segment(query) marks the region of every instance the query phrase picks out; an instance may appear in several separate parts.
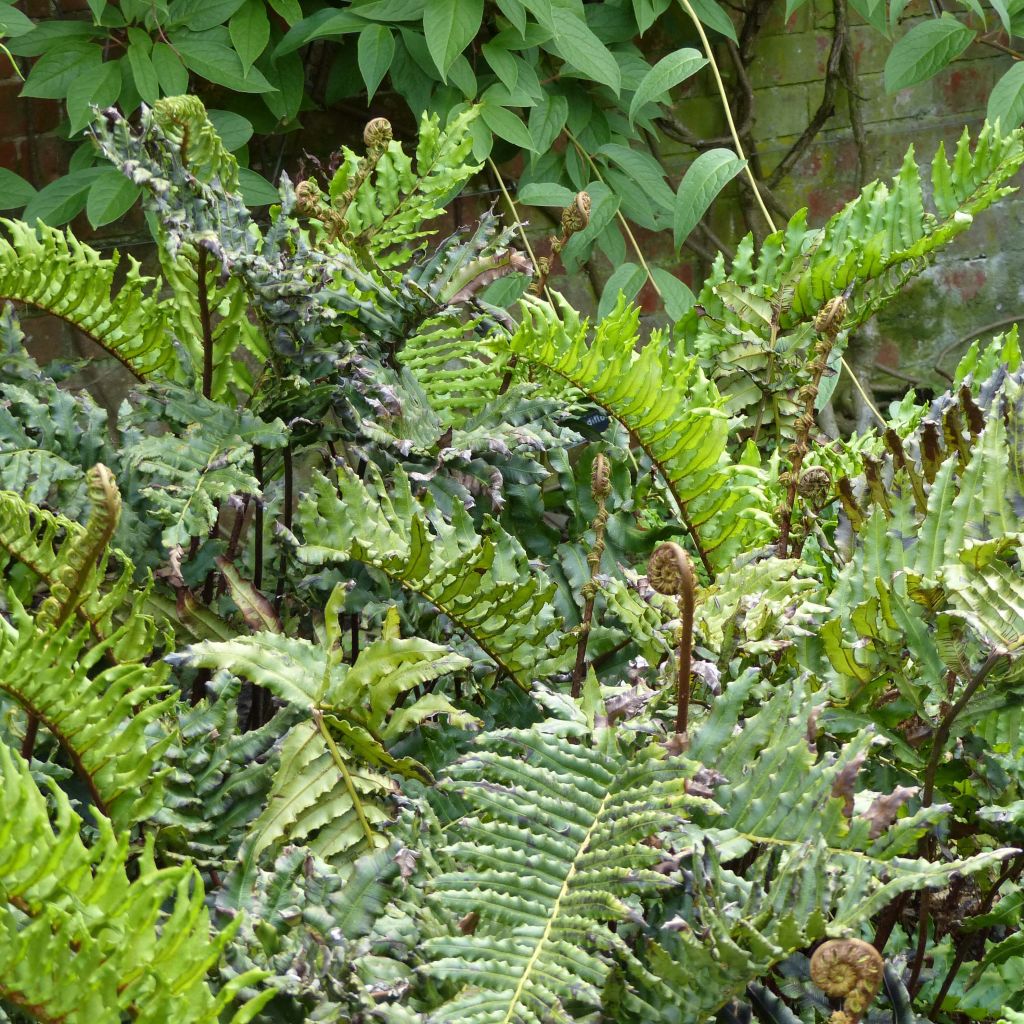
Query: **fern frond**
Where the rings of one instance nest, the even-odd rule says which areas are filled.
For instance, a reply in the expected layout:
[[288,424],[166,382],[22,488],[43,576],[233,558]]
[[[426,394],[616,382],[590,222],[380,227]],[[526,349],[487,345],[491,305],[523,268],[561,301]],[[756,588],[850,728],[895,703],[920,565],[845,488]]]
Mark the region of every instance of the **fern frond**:
[[436,713],[447,713],[461,721],[468,719],[438,694],[427,695],[391,715],[397,697],[415,686],[468,666],[470,661],[426,640],[383,636],[361,651],[353,666],[344,663],[336,621],[344,590],[339,587],[327,605],[326,645],[267,632],[226,642],[197,644],[174,658],[198,667],[228,670],[267,688],[276,696],[313,717],[294,726],[282,745],[280,763],[265,811],[253,825],[246,843],[245,870],[251,873],[262,852],[283,842],[301,843],[340,868],[350,863],[359,853],[386,845],[380,826],[394,817],[390,804],[395,787],[386,772],[429,779],[429,773],[410,758],[394,758],[384,744]]
[[638,897],[672,885],[664,876],[652,870],[662,855],[643,840],[700,801],[686,794],[686,780],[694,765],[679,760],[629,756],[609,733],[601,743],[587,741],[580,723],[556,722],[529,729],[491,733],[478,749],[455,764],[445,785],[465,801],[472,811],[448,831],[454,841],[443,851],[457,868],[432,880],[429,899],[453,922],[470,911],[480,917],[472,934],[425,941],[429,974],[466,985],[456,996],[428,1017],[431,1024],[536,1024],[574,1020],[566,1004],[597,1008],[612,965],[632,957],[614,927],[639,920]]
[[[83,1024],[118,1021],[125,1015],[145,1024],[216,1024],[244,985],[259,980],[261,972],[252,972],[213,995],[204,977],[217,964],[239,921],[212,938],[201,882],[191,865],[158,870],[149,842],[129,871],[129,832],[117,836],[106,817],[96,817],[97,837],[91,849],[78,836],[80,821],[61,790],[51,785],[49,796],[55,807],[53,820],[25,762],[0,743],[0,998],[45,1022]],[[230,1020],[235,1024],[245,1024],[272,992],[238,1008]]]
[[253,473],[254,446],[276,451],[287,443],[288,433],[280,419],[265,421],[242,410],[237,411],[198,395],[172,389],[160,389],[151,396],[161,404],[160,415],[164,422],[179,429],[148,437],[128,428],[121,455],[125,469],[134,472],[153,518],[163,525],[162,540],[165,547],[187,546],[191,538],[208,536],[217,519],[220,503],[233,495],[261,496],[260,485]]
[[168,328],[171,314],[166,303],[156,298],[157,281],[140,273],[140,264],[129,256],[127,274],[119,271],[121,257],[117,254],[108,259],[86,244],[78,241],[69,229],[58,229],[39,223],[35,229],[22,222],[0,219],[5,234],[0,234],[0,302],[10,300],[26,304],[63,319],[88,336],[139,378],[177,378],[180,372]]
[[467,108],[442,129],[438,115],[423,113],[420,123],[414,164],[398,141],[388,141],[384,150],[361,159],[347,147],[341,149],[342,162],[330,184],[329,195],[333,207],[344,219],[351,246],[356,251],[365,249],[379,267],[393,267],[408,260],[418,243],[433,232],[423,225],[443,214],[445,201],[459,190],[481,166],[470,163],[472,137],[470,126],[479,114],[478,108]]
[[161,854],[178,859],[185,857],[201,866],[218,868],[235,859],[248,827],[265,806],[277,764],[276,748],[292,717],[285,712],[258,729],[244,731],[239,720],[238,701],[240,685],[220,673],[207,686],[212,696],[192,707],[177,705],[177,728],[172,731],[173,741],[162,757],[170,769],[165,778],[161,806],[152,817],[159,827],[157,842]]
[[97,644],[89,646],[89,631],[70,620],[58,629],[42,629],[19,604],[11,609],[12,622],[6,623],[0,640],[0,688],[10,694],[57,738],[88,787],[97,807],[121,827],[150,815],[159,804],[162,785],[161,757],[171,737],[154,738],[146,732],[176,700],[168,688],[166,666],[126,662],[98,670],[106,653],[134,628],[130,621]]
[[524,319],[520,328],[508,341],[509,349],[520,359],[545,368],[579,390],[632,432],[666,483],[708,573],[727,565],[738,549],[751,550],[768,540],[775,529],[757,467],[733,463],[725,452],[730,428],[720,395],[697,366],[697,362],[656,332],[638,352],[639,310],[622,301],[599,323],[588,342],[588,326],[563,299],[557,311],[539,300],[528,299],[523,301]]
[[572,642],[550,607],[555,585],[542,572],[531,567],[521,546],[488,516],[478,534],[469,515],[457,502],[453,507],[451,524],[445,522],[428,499],[415,500],[408,477],[399,470],[393,475],[394,485],[390,494],[375,466],[369,465],[365,483],[344,465],[337,469],[337,487],[317,473],[309,496],[301,503],[296,519],[302,542],[295,553],[303,563],[317,565],[356,560],[381,571],[404,588],[422,596],[452,620],[502,669],[526,689],[534,680],[565,667]]

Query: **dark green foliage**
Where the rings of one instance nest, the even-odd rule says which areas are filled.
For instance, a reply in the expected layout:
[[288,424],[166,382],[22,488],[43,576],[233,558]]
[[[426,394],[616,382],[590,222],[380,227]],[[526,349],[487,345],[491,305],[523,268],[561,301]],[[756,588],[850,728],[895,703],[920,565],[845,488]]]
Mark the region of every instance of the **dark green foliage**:
[[[415,159],[373,134],[364,157],[345,150],[333,187],[284,186],[268,221],[255,222],[239,190],[239,169],[194,99],[161,101],[135,125],[111,114],[98,136],[103,152],[141,188],[161,244],[161,281],[114,283],[114,268],[54,229],[14,227],[18,247],[0,252],[0,279],[35,259],[24,297],[106,325],[106,344],[141,376],[108,437],[78,439],[106,425],[90,400],[48,377],[25,356],[10,313],[2,324],[9,359],[0,375],[0,568],[0,1014],[47,1023],[101,1020],[516,1024],[825,1020],[830,1007],[808,976],[808,957],[823,938],[874,938],[887,961],[881,992],[862,1020],[1013,1019],[1020,1002],[1024,758],[1021,746],[1022,385],[1016,337],[968,353],[953,390],[928,407],[902,402],[888,431],[821,448],[784,406],[753,403],[724,368],[736,338],[769,358],[806,349],[827,329],[813,320],[847,291],[846,325],[857,325],[973,213],[996,199],[1021,158],[1021,138],[986,134],[936,179],[936,217],[924,214],[911,161],[890,193],[876,185],[813,236],[799,219],[705,286],[706,317],[648,337],[624,299],[591,327],[563,300],[529,296],[511,311],[487,301],[490,285],[531,269],[493,216],[431,248],[423,219],[471,174],[472,112],[454,136],[426,117]],[[689,732],[674,733],[681,639],[692,631]],[[676,560],[677,576],[644,568],[664,541]],[[790,544],[776,541],[780,508],[793,516]],[[796,445],[807,447],[798,486],[791,496]],[[30,434],[20,412],[53,412]]]

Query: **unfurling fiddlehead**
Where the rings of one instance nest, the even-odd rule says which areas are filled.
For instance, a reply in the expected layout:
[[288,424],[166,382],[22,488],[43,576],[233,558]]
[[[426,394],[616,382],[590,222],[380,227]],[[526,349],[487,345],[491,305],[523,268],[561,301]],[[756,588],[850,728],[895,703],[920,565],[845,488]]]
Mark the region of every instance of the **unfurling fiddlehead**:
[[551,250],[549,255],[540,257],[537,263],[538,276],[531,288],[534,294],[541,295],[544,291],[548,277],[553,268],[553,261],[559,255],[573,235],[584,230],[589,224],[592,201],[588,192],[582,191],[577,193],[572,202],[562,211],[561,220],[562,233],[559,238],[550,237]]
[[587,558],[591,578],[582,586],[582,595],[586,601],[579,630],[576,660],[572,678],[571,696],[575,698],[580,695],[581,686],[585,673],[587,644],[592,620],[597,588],[595,577],[598,573],[605,545],[605,531],[608,519],[606,501],[611,491],[610,468],[606,457],[599,453],[595,459],[592,471],[592,494],[597,504],[597,511],[592,524],[595,537],[593,546]]
[[828,301],[820,310],[814,320],[814,328],[819,336],[813,350],[815,358],[810,367],[811,381],[800,388],[799,395],[804,404],[803,412],[795,424],[796,438],[787,451],[790,466],[782,481],[787,484],[787,494],[778,511],[779,533],[777,552],[780,558],[788,557],[793,514],[803,479],[801,473],[803,460],[810,449],[810,434],[815,422],[815,406],[821,381],[828,366],[829,359],[848,309],[846,296],[838,296]]
[[856,938],[825,941],[814,953],[810,962],[810,972],[813,983],[830,997],[843,999],[843,1009],[832,1014],[831,1024],[857,1024],[865,1014],[881,988],[884,972],[884,960],[875,946]]
[[660,545],[652,554],[648,563],[648,579],[652,587],[661,594],[681,598],[681,627],[678,656],[678,683],[676,733],[682,737],[687,733],[690,690],[691,659],[695,590],[695,579],[690,558],[680,545],[670,542]]

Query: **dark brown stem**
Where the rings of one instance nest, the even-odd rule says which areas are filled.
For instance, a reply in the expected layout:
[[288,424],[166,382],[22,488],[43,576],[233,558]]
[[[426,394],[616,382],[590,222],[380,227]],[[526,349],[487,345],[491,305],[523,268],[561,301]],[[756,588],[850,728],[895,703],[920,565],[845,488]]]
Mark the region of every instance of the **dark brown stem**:
[[916,996],[919,985],[919,981],[928,942],[930,909],[928,890],[922,890],[919,897],[918,927],[916,947],[907,983],[907,990],[912,1000]]
[[599,453],[595,458],[592,474],[592,493],[598,507],[592,524],[595,536],[594,544],[587,559],[591,577],[583,588],[585,603],[579,631],[576,660],[572,677],[571,695],[574,699],[579,697],[583,680],[586,674],[586,654],[597,591],[595,577],[599,571],[605,545],[605,534],[608,518],[606,500],[610,492],[610,470],[605,456]]
[[676,733],[683,735],[687,734],[690,697],[690,685],[695,594],[695,579],[688,559],[685,559],[684,586],[682,592],[682,626],[678,651],[677,702]]
[[207,278],[208,251],[200,246],[197,263],[198,300],[202,332],[203,350],[203,367],[202,390],[203,396],[208,399],[212,397],[213,357],[213,341],[212,324],[210,312]]
[[21,748],[21,757],[30,762],[34,754],[34,748],[38,733],[39,723],[39,718],[35,715],[30,713],[29,715],[25,734]]
[[254,474],[257,480],[261,495],[255,499],[254,526],[253,582],[256,589],[261,591],[263,579],[264,508],[263,501],[264,478],[263,453],[261,446],[254,446],[253,450],[254,460]]
[[[284,477],[284,495],[283,522],[286,529],[291,530],[293,523],[293,462],[291,445],[287,444],[283,451]],[[275,610],[280,617],[286,577],[287,557],[286,551],[282,551],[278,566],[278,576],[275,592]]]
[[[981,917],[991,912],[998,891],[1006,881],[1016,882],[1024,871],[1024,853],[1019,853],[1004,864],[1003,870],[986,895],[976,916]],[[960,942],[956,947],[956,953],[944,980],[927,1016],[929,1020],[934,1020],[941,1009],[942,1004],[952,985],[971,948],[966,942]],[[994,927],[990,926],[980,932],[979,937],[983,945],[987,941]]]

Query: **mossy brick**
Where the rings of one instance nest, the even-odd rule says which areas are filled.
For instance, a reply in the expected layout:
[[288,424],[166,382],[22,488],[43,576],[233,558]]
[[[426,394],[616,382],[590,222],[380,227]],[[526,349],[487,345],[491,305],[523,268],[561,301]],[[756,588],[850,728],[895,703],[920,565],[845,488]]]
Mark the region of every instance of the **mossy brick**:
[[804,83],[814,80],[823,74],[830,41],[826,33],[807,32],[798,34],[765,38],[756,48],[755,56],[748,70],[749,79],[754,90],[776,86]]
[[882,71],[892,48],[892,42],[869,25],[850,26],[850,42],[858,74],[863,75]]
[[863,121],[867,125],[876,125],[910,119],[931,118],[932,129],[936,128],[934,119],[936,112],[935,83],[931,80],[891,93],[886,92],[883,73],[860,75],[858,82],[858,89],[862,100],[860,108]]
[[760,140],[772,140],[801,134],[807,126],[809,118],[807,86],[800,84],[757,90],[754,97],[754,129],[756,137]]
[[[682,99],[672,106],[674,117],[700,138],[711,138],[724,134],[726,125],[720,100],[716,97],[689,97]],[[671,161],[680,157],[684,160],[691,159],[694,151],[683,143],[672,139],[666,135],[662,139],[661,151],[664,158]]]
[[935,76],[933,90],[936,104],[940,104],[942,112],[983,116],[996,78],[996,63],[988,58],[980,60],[956,62]]

